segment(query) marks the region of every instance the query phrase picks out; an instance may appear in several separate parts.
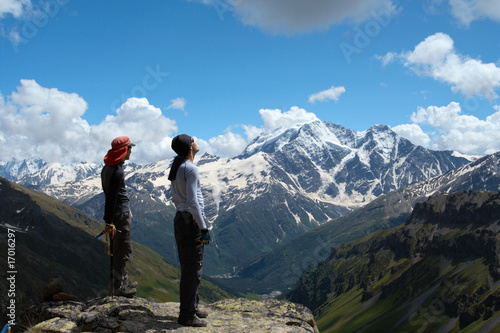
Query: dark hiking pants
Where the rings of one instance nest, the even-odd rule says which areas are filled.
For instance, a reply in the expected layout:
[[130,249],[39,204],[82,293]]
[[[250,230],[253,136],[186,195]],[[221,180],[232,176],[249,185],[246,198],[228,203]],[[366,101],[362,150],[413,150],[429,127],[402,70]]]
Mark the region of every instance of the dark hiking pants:
[[179,318],[190,319],[195,315],[199,301],[198,294],[198,287],[201,282],[203,261],[204,248],[201,242],[201,232],[199,227],[189,212],[177,212],[174,221],[174,228],[179,260],[181,268],[180,291],[180,313]]
[[126,212],[121,214],[114,222],[114,224],[117,230],[116,234],[113,240],[113,282],[115,290],[119,289],[128,278],[126,270],[126,263],[130,258],[132,252],[131,243],[131,212]]

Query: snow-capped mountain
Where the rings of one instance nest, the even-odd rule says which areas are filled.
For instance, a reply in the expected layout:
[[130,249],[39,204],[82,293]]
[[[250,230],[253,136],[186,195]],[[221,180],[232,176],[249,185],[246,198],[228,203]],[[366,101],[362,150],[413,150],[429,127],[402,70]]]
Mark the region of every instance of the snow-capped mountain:
[[310,231],[294,239],[293,244],[288,244],[266,254],[237,273],[240,278],[231,280],[233,284],[244,285],[251,289],[262,293],[269,288],[283,291],[294,286],[303,273],[310,265],[314,265],[325,259],[330,253],[330,248],[337,245],[359,239],[377,230],[390,228],[406,222],[416,204],[426,201],[429,197],[444,193],[449,194],[464,191],[473,191],[496,192],[500,191],[500,152],[484,156],[474,161],[443,174],[412,185],[395,190],[380,196],[366,205],[332,222]]
[[0,162],[0,176],[13,181],[32,187],[58,185],[79,181],[95,174],[103,166],[93,163],[75,163],[69,164],[53,163],[49,164],[40,159],[27,159],[22,161]]
[[20,161],[15,160],[7,162],[0,162],[0,176],[14,181],[18,182],[24,177],[35,173],[47,166],[46,162],[40,159],[28,159]]
[[334,204],[355,207],[372,200],[382,194],[441,174],[473,160],[449,151],[433,151],[414,145],[409,141],[399,136],[388,127],[383,125],[377,125],[364,132],[356,132],[331,123],[316,121],[294,128],[260,137],[250,143],[240,158],[248,158],[259,152],[265,153],[273,159],[273,164],[279,167],[290,176],[294,184],[305,193]]
[[[208,247],[206,271],[210,274],[231,273],[235,268],[325,222],[343,215],[390,191],[440,175],[471,161],[450,151],[431,151],[400,137],[387,126],[377,125],[363,132],[356,132],[328,122],[315,121],[286,129],[279,129],[254,139],[240,156],[233,158],[219,158],[205,154],[197,161],[206,205],[206,214],[213,227],[214,247]],[[135,240],[149,246],[170,260],[175,260],[172,220],[174,209],[171,203],[170,184],[167,178],[171,160],[166,160],[143,166],[126,164],[127,185],[131,196]],[[66,167],[58,166],[44,166],[36,173],[22,178],[20,182],[29,185],[37,185],[39,189],[80,209],[95,218],[102,219],[103,203],[100,182],[100,165]]]
[[402,188],[392,194],[394,197],[399,196],[399,201],[408,201],[411,208],[415,200],[432,196],[441,193],[450,193],[462,191],[481,191],[496,192],[500,191],[500,176],[498,172],[500,168],[500,152],[493,154],[484,156],[472,162],[465,165],[449,171],[443,175],[437,176],[405,188]]

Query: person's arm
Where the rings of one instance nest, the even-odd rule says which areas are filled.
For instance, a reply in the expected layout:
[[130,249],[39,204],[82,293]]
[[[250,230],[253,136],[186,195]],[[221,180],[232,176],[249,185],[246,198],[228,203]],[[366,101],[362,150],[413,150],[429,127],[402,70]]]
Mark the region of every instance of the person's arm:
[[204,206],[203,202],[203,198],[199,199],[199,195],[201,195],[201,191],[199,183],[199,176],[197,167],[193,167],[186,170],[186,189],[187,201],[189,209],[194,219],[199,226],[201,230],[207,229],[203,216],[203,210]]
[[198,202],[202,216],[204,216],[204,202],[203,195],[201,191],[201,187],[199,179],[199,175],[198,174],[197,189],[197,194],[196,192]]

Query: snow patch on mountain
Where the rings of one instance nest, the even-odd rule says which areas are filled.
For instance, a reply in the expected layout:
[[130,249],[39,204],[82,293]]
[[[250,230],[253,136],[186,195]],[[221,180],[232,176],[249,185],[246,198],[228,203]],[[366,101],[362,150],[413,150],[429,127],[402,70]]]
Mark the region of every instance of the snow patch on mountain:
[[220,199],[220,194],[227,192],[230,188],[232,191],[239,190],[244,190],[256,183],[265,182],[267,174],[266,170],[270,168],[269,164],[262,153],[258,153],[246,159],[220,159],[216,161],[202,164],[199,167],[200,180],[204,187],[208,188],[213,193]]

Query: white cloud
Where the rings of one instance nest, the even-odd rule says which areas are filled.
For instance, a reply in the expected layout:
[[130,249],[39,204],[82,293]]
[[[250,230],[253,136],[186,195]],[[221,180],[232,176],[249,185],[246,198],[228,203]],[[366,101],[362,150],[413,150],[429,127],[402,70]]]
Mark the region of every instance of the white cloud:
[[177,131],[176,122],[163,116],[160,109],[150,105],[146,99],[129,98],[118,110],[116,116],[107,116],[103,122],[97,125],[90,125],[82,118],[87,109],[87,104],[83,98],[74,93],[66,93],[54,88],[44,88],[33,80],[21,80],[21,86],[6,99],[0,93],[0,142],[2,146],[0,153],[0,160],[20,159],[36,157],[52,162],[67,163],[77,161],[101,162],[114,137],[126,135],[138,144],[138,149],[134,150],[134,162],[149,162],[169,157],[171,134]]
[[446,0],[427,0],[427,2],[423,4],[423,7],[422,7],[426,13],[431,14],[437,15],[441,13],[442,11],[442,6],[445,1]]
[[5,37],[10,40],[10,41],[16,45],[19,44],[22,38],[16,28],[13,28]]
[[245,24],[258,27],[267,32],[288,34],[309,32],[315,30],[323,30],[328,28],[332,25],[341,23],[348,19],[358,23],[367,20],[376,12],[382,10],[388,10],[393,11],[395,6],[391,0],[353,0],[349,1],[337,0],[317,0],[313,1],[295,0],[254,0],[250,1],[246,0],[194,0],[214,7],[220,16],[226,12],[231,11]]
[[294,126],[294,125],[308,122],[313,121],[318,119],[314,113],[307,112],[307,111],[296,106],[293,106],[289,111],[282,113],[282,111],[278,109],[264,109],[258,110],[264,122],[263,129],[264,131],[269,132],[275,129],[280,127],[287,128]]
[[423,147],[429,147],[431,139],[417,124],[402,124],[404,125],[399,125],[392,128],[392,130],[402,137],[403,137],[409,140],[414,144],[419,145]]
[[450,0],[449,3],[451,7],[451,12],[453,16],[466,26],[469,26],[471,22],[480,19],[488,18],[493,20],[500,21],[500,2],[497,0]]
[[39,29],[47,25],[47,22],[55,17],[62,7],[68,4],[69,0],[56,0],[42,1],[20,0],[0,0],[0,35],[8,39],[11,43],[15,52],[19,52],[18,45],[27,43],[31,39],[38,34]]
[[[100,124],[90,125],[83,118],[87,109],[87,103],[79,94],[63,92],[55,88],[46,88],[41,86],[34,80],[21,80],[21,84],[16,91],[5,97],[0,92],[0,143],[3,147],[0,151],[0,160],[8,161],[14,158],[20,160],[27,158],[41,158],[49,162],[67,163],[80,161],[101,163],[113,139],[118,136],[127,135],[137,146],[133,151],[131,161],[141,164],[171,158],[174,154],[170,146],[172,137],[177,133],[178,129],[175,121],[164,116],[160,109],[150,104],[146,98],[130,98],[118,108],[115,115],[108,115]],[[294,106],[288,111],[264,109],[259,111],[264,124],[260,127],[249,125],[238,125],[227,129],[224,134],[206,140],[198,139],[201,150],[222,157],[232,157],[242,152],[248,143],[262,133],[271,131],[279,127],[288,127],[318,119],[314,114]],[[241,127],[245,132],[240,134],[233,131],[237,127]]]
[[453,17],[462,25],[467,28],[474,21],[484,19],[488,19],[500,21],[500,2],[496,0],[427,0],[427,2],[422,5],[427,14],[442,15],[450,12]]
[[262,133],[263,129],[252,125],[242,125],[243,129],[244,127],[246,138],[247,138],[247,142],[249,142],[256,138]]
[[344,87],[342,86],[337,87],[333,86],[332,87],[326,90],[313,94],[309,97],[309,103],[313,103],[317,101],[323,102],[329,100],[333,100],[338,101],[339,97],[346,91]]
[[[260,128],[252,125],[241,125],[227,128],[224,135],[220,135],[216,137],[209,139],[208,143],[199,140],[200,149],[214,155],[222,157],[231,157],[236,156],[242,152],[251,141],[263,133],[268,133],[280,127],[287,128],[319,119],[315,116],[317,115],[295,106],[288,111],[284,112],[278,109],[264,109],[258,110],[264,123]],[[244,129],[244,135],[232,132],[235,127],[240,127]]]
[[[398,57],[403,61],[404,65],[412,70],[419,75],[431,77],[437,80],[449,84],[454,92],[459,92],[467,96],[476,96],[485,97],[491,100],[497,98],[498,94],[494,91],[500,87],[500,68],[493,63],[487,63],[458,54],[454,47],[454,43],[450,36],[443,33],[437,33],[428,37],[423,41],[417,45],[413,51],[399,54]],[[379,57],[383,64],[387,64],[394,56],[391,52],[384,57]]]
[[160,109],[149,104],[147,98],[129,98],[117,111],[117,116],[108,115],[102,123],[91,127],[92,134],[99,139],[99,142],[106,142],[108,146],[114,137],[122,135],[127,135],[131,140],[139,143],[137,149],[134,150],[134,161],[140,163],[155,161],[167,158],[173,155],[170,146],[171,136],[178,130],[175,121],[163,116]]
[[396,59],[398,58],[398,56],[397,54],[392,52],[388,52],[385,56],[375,56],[377,59],[381,61],[383,66],[385,66],[391,63]]
[[[411,119],[413,124],[400,125],[393,128],[395,132],[408,139],[414,143],[437,150],[455,150],[465,154],[480,155],[489,154],[500,151],[500,106],[493,107],[496,111],[484,120],[481,120],[474,116],[461,114],[461,109],[459,103],[453,102],[448,105],[443,107],[431,106],[425,108],[419,108],[417,112],[413,113]],[[421,128],[422,126],[430,128],[426,134]],[[425,138],[428,134],[430,141]]]
[[184,111],[184,108],[186,104],[186,102],[185,98],[177,98],[171,100],[171,105],[167,107],[169,108],[167,109],[175,109]]
[[231,132],[231,128],[228,128],[225,134],[210,138],[207,146],[204,150],[210,153],[222,157],[231,157],[239,155],[244,149],[247,146],[248,142],[242,135],[235,133]]
[[[101,163],[114,137],[126,135],[138,146],[133,150],[132,161],[136,163],[147,163],[174,157],[170,146],[171,140],[178,130],[175,121],[163,116],[160,109],[150,104],[146,98],[130,98],[116,111],[116,115],[109,115],[98,125],[89,125],[83,117],[87,109],[86,101],[77,94],[64,92],[54,88],[44,88],[33,80],[21,80],[21,84],[16,91],[5,97],[0,93],[0,160],[7,161],[13,158],[20,159],[36,157],[52,162],[68,163],[78,161],[84,161]],[[442,107],[430,106],[425,109],[420,107],[411,117],[412,123],[400,125],[393,128],[395,132],[417,144],[439,150],[455,150],[467,154],[481,155],[500,151],[500,106],[494,106],[495,112],[484,120],[468,115],[462,115],[459,103],[451,103]],[[259,110],[263,123],[260,127],[249,125],[237,125],[245,131],[241,134],[235,132],[236,127],[229,127],[224,134],[211,138],[207,141],[198,139],[201,150],[222,157],[231,157],[240,154],[249,142],[259,135],[281,127],[287,128],[319,119],[314,114],[295,106],[284,112],[278,109],[263,109]]]
[[14,18],[18,18],[22,16],[24,12],[27,8],[31,8],[31,1],[29,0],[4,0],[0,1],[0,18],[4,18],[7,14],[11,14]]
[[42,87],[33,80],[21,80],[21,85],[16,92],[11,93],[10,100],[0,100],[0,131],[3,137],[2,142],[2,149],[0,155],[3,160],[8,160],[13,157],[22,158],[33,156],[39,156],[49,160],[62,160],[80,153],[87,155],[90,151],[89,137],[90,127],[86,121],[81,118],[87,108],[87,104],[79,95],[62,92],[56,89],[50,89]]

